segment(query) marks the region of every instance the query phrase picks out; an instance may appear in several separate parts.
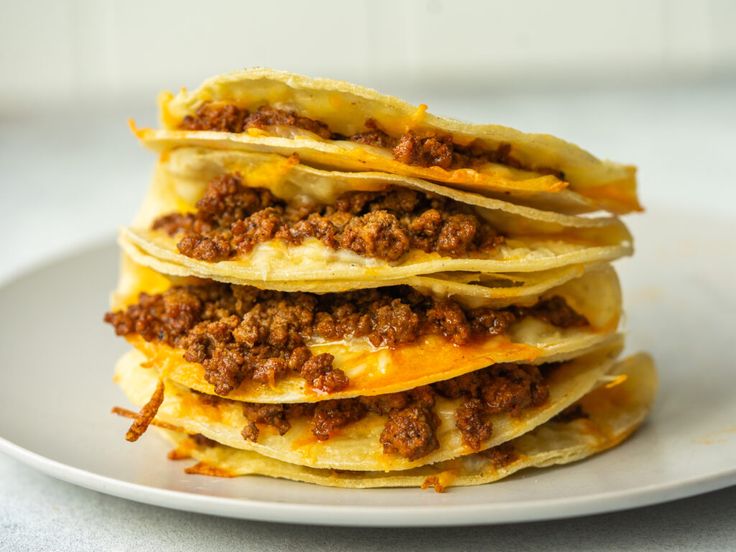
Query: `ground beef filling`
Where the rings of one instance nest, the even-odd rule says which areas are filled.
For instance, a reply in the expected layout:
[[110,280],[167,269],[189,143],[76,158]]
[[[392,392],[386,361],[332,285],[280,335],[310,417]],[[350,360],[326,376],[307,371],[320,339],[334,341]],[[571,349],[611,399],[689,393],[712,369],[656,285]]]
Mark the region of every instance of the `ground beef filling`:
[[482,456],[488,459],[493,468],[497,470],[503,468],[519,459],[519,455],[511,442],[507,442],[481,452]]
[[[121,311],[107,313],[104,320],[113,325],[118,335],[138,335],[147,341],[161,342],[184,350],[184,359],[203,365],[206,379],[219,395],[226,395],[247,380],[273,385],[288,374],[298,374],[314,389],[331,394],[346,388],[350,382],[344,372],[332,366],[333,358],[330,354],[312,355],[306,344],[312,338],[334,341],[349,338],[366,338],[372,345],[393,347],[413,342],[426,335],[440,335],[457,345],[505,333],[513,323],[527,316],[536,316],[562,328],[587,325],[587,321],[557,296],[541,300],[532,307],[483,308],[469,309],[452,300],[425,296],[406,286],[399,286],[332,294],[285,293],[211,282],[203,285],[173,287],[159,295],[140,294],[138,302]],[[470,419],[484,414],[469,414],[468,423],[476,423]]]
[[574,403],[558,414],[552,419],[553,422],[564,423],[568,423],[580,419],[589,419],[590,416],[585,411],[580,403]]
[[384,192],[347,192],[338,197],[334,205],[305,204],[293,206],[276,197],[266,189],[245,187],[239,174],[225,174],[210,181],[204,195],[197,203],[197,212],[187,214],[175,213],[162,216],[153,222],[152,228],[179,237],[178,248],[183,255],[210,262],[224,260],[239,254],[248,254],[257,244],[273,240],[281,240],[291,245],[298,245],[308,238],[315,238],[331,248],[348,250],[363,256],[393,261],[397,261],[412,249],[419,249],[428,253],[436,252],[444,256],[457,257],[478,252],[488,252],[503,244],[503,237],[492,225],[475,214],[471,207],[449,199],[405,189],[394,189]]
[[306,418],[313,434],[320,441],[326,440],[351,424],[361,420],[371,413],[383,416],[386,421],[380,439],[384,453],[415,460],[427,455],[439,447],[436,431],[441,422],[434,410],[436,398],[462,399],[455,413],[456,427],[461,433],[464,444],[473,451],[478,451],[493,434],[492,416],[502,414],[519,415],[527,409],[540,406],[547,401],[549,394],[542,370],[535,366],[512,364],[499,364],[446,381],[402,392],[379,396],[325,401],[311,404],[269,404],[241,403],[246,421],[242,434],[245,439],[257,442],[262,428],[269,427],[280,435],[286,435],[295,419]]
[[544,404],[548,397],[548,389],[538,368],[534,366],[522,366],[514,364],[498,364],[481,371],[465,375],[446,381],[433,384],[438,393],[447,398],[464,400],[456,412],[456,426],[462,434],[464,443],[473,450],[478,450],[483,442],[491,437],[493,429],[490,417],[503,413],[518,415],[524,410]]
[[197,110],[195,114],[186,116],[180,125],[182,130],[208,130],[233,133],[242,133],[251,128],[264,129],[275,126],[291,127],[304,129],[317,135],[324,139],[330,139],[333,135],[326,124],[309,118],[297,115],[295,112],[277,109],[267,106],[262,106],[252,113],[231,104],[215,103],[205,103]]
[[398,137],[391,136],[381,129],[374,119],[366,119],[365,124],[366,130],[351,136],[345,136],[332,132],[326,124],[300,115],[292,111],[276,109],[269,106],[261,106],[254,113],[227,103],[205,103],[192,115],[186,115],[179,127],[185,130],[210,130],[235,133],[242,133],[251,128],[265,129],[275,126],[299,128],[309,131],[324,139],[346,140],[391,150],[395,160],[408,165],[427,167],[435,166],[448,170],[475,168],[485,163],[495,163],[557,176],[564,180],[564,174],[558,170],[536,167],[526,167],[512,155],[511,144],[501,143],[495,150],[477,142],[464,146],[455,143],[452,135],[433,131],[420,133],[410,130]]
[[189,436],[195,445],[199,447],[213,447],[219,444],[215,441],[201,434],[197,433],[198,434],[193,434]]

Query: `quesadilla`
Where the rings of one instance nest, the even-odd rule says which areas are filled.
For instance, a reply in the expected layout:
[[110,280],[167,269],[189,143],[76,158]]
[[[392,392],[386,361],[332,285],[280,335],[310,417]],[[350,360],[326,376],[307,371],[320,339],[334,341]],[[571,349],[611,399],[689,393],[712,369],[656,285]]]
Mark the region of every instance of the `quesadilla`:
[[[400,470],[443,461],[495,446],[525,433],[561,412],[592,389],[611,367],[620,348],[618,344],[563,363],[541,366],[510,364],[496,365],[459,378],[452,378],[433,385],[416,388],[404,393],[319,402],[315,405],[246,403],[199,394],[164,378],[164,397],[155,418],[231,447],[249,450],[282,461],[314,468],[366,471]],[[143,406],[154,393],[163,374],[141,366],[146,357],[132,351],[118,363],[115,379],[134,405]]]
[[631,236],[620,220],[610,217],[593,218],[549,213],[411,179],[317,170],[280,156],[180,148],[162,157],[144,206],[133,225],[120,233],[123,247],[143,263],[177,265],[197,276],[238,283],[327,280],[391,280],[441,272],[535,272],[582,264],[610,261],[632,252]]
[[[308,402],[402,391],[468,373],[498,362],[551,362],[567,359],[617,339],[616,333],[621,310],[620,288],[614,271],[607,266],[548,290],[529,305],[467,308],[458,298],[427,296],[405,285],[327,294],[277,292],[207,281],[174,286],[167,278],[152,279],[149,271],[130,263],[115,298],[121,308],[112,310],[105,319],[172,379],[201,392],[266,403]],[[147,283],[153,283],[151,290],[142,288]]]
[[223,445],[199,433],[189,434],[185,428],[157,420],[153,422],[168,428],[162,430],[176,447],[169,456],[173,459],[194,458],[198,463],[185,469],[187,473],[228,477],[247,475],[261,475],[336,487],[352,488],[399,487],[431,487],[440,492],[451,486],[477,485],[499,480],[528,467],[540,468],[575,462],[617,445],[637,429],[651,408],[657,385],[656,373],[650,356],[639,354],[618,363],[609,371],[604,382],[548,421],[520,436],[490,448],[449,460],[398,471],[359,471],[309,468],[303,465],[286,462],[248,450]]
[[616,360],[624,346],[621,288],[611,261],[633,253],[632,235],[616,215],[638,210],[635,168],[599,159],[557,138],[491,125],[469,124],[432,115],[427,109],[347,83],[255,68],[212,78],[195,91],[161,95],[161,129],[132,129],[159,156],[149,190],[137,217],[118,234],[122,253],[119,280],[104,320],[133,347],[117,363],[114,379],[137,410],[117,406],[112,411],[133,420],[124,438],[136,442],[153,424],[176,446],[169,457],[197,460],[187,473],[219,476],[260,475],[345,488],[475,485],[495,481],[522,469],[573,462],[619,444],[642,423],[654,399],[657,372],[646,353]]
[[503,126],[470,124],[431,115],[425,105],[414,106],[395,98],[345,82],[313,78],[265,69],[252,69],[219,76],[209,80],[194,92],[164,93],[160,99],[162,129],[145,129],[135,131],[145,144],[159,150],[187,144],[215,148],[277,153],[288,156],[295,153],[308,164],[352,171],[372,170],[440,182],[452,186],[497,194],[509,194],[541,204],[550,196],[569,190],[569,199],[552,200],[558,209],[595,210],[603,208],[619,214],[640,209],[636,194],[635,167],[600,160],[572,144],[548,135],[528,134]]

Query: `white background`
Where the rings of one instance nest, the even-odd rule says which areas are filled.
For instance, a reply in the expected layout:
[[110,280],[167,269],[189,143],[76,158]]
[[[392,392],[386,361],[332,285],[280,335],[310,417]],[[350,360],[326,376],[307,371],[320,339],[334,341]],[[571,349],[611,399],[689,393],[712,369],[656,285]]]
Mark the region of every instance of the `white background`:
[[0,31],[0,112],[16,112],[19,106],[34,110],[51,103],[150,100],[158,89],[194,85],[207,75],[246,66],[260,65],[357,81],[403,93],[417,87],[456,90],[557,84],[648,82],[677,79],[702,79],[734,74],[736,63],[736,3],[729,0],[457,0],[276,0],[255,2],[247,0],[128,0],[29,0],[14,3],[7,0],[1,4]]

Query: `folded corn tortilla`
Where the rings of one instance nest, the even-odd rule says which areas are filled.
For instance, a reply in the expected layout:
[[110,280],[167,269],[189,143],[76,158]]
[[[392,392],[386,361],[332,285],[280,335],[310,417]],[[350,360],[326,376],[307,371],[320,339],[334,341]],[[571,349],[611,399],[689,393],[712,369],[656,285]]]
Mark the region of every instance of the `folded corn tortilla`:
[[[587,326],[564,328],[556,327],[530,316],[514,323],[506,334],[471,341],[459,346],[438,335],[426,335],[413,342],[390,347],[386,346],[375,347],[365,338],[351,338],[334,342],[314,340],[305,343],[313,355],[328,353],[334,356],[333,366],[343,371],[350,381],[349,386],[326,397],[310,388],[302,377],[291,373],[270,385],[247,379],[227,396],[236,400],[266,403],[313,402],[330,398],[345,398],[397,392],[458,376],[496,363],[507,362],[539,363],[565,360],[604,345],[617,342],[622,338],[616,333],[621,315],[621,291],[616,273],[609,265],[547,290],[538,297],[558,296],[590,322]],[[156,341],[149,342],[135,334],[127,337],[129,341],[172,380],[203,393],[215,394],[214,386],[205,380],[205,368],[200,364],[183,359],[184,351]],[[118,290],[113,296],[113,311],[135,302],[141,292],[162,293],[176,281],[129,261],[123,264]]]
[[[251,451],[285,462],[314,468],[365,471],[384,471],[403,470],[444,461],[475,452],[463,442],[461,433],[455,426],[455,412],[462,400],[437,397],[434,409],[441,422],[436,431],[439,448],[422,457],[413,460],[384,452],[380,439],[387,417],[371,413],[364,418],[345,427],[325,441],[319,441],[312,433],[308,421],[302,417],[292,421],[290,429],[283,435],[268,427],[264,429],[256,442],[243,438],[241,431],[247,422],[238,401],[219,401],[214,405],[202,401],[189,389],[164,377],[165,389],[163,402],[157,412],[156,419],[182,428],[189,434],[199,434],[230,447]],[[540,406],[522,410],[518,416],[508,413],[492,416],[493,434],[481,444],[479,450],[489,449],[524,434],[553,417],[596,387],[601,377],[610,371],[621,348],[620,344],[605,347],[557,366],[544,378],[549,390],[549,399]],[[125,355],[116,365],[115,380],[133,404],[140,407],[152,396],[162,375],[147,362],[143,355],[134,350]]]
[[249,475],[259,475],[334,487],[349,488],[406,487],[433,487],[439,491],[451,486],[478,485],[497,481],[527,468],[541,468],[575,462],[619,445],[642,424],[651,408],[656,394],[657,376],[651,357],[645,354],[638,354],[617,363],[609,374],[618,378],[593,390],[578,401],[587,417],[566,421],[551,420],[514,439],[487,451],[398,472],[331,470],[310,468],[273,459],[255,452],[238,449],[219,444],[212,446],[199,445],[182,431],[161,430],[176,446],[174,458],[194,458],[199,463],[186,469],[188,473],[230,477]]
[[[277,286],[296,281],[367,281],[380,282],[443,272],[507,273],[544,271],[585,264],[607,262],[633,252],[632,238],[626,226],[615,217],[583,217],[547,212],[444,187],[420,180],[394,176],[317,170],[279,156],[237,152],[221,152],[191,148],[182,148],[162,156],[143,207],[132,225],[121,230],[119,241],[124,249],[143,263],[161,270],[166,268],[204,278],[247,284],[258,282],[260,287]],[[321,204],[332,204],[341,193],[348,191],[381,191],[397,186],[446,197],[469,206],[478,217],[487,221],[506,236],[503,244],[489,251],[474,252],[458,257],[449,257],[412,248],[396,262],[362,255],[346,249],[334,249],[315,238],[308,238],[297,246],[275,239],[260,243],[248,253],[224,260],[211,262],[185,256],[177,248],[178,238],[152,228],[152,223],[162,215],[193,212],[212,178],[232,171],[240,174],[245,186],[266,189],[287,202],[302,202],[306,199]]]
[[[621,213],[640,209],[636,194],[635,167],[601,160],[572,144],[546,134],[528,134],[503,126],[471,124],[436,116],[428,112],[426,105],[415,106],[398,99],[349,83],[327,79],[318,79],[260,68],[219,75],[207,81],[196,91],[182,90],[179,94],[163,93],[160,98],[162,129],[140,129],[135,133],[148,146],[160,151],[186,145],[297,155],[309,164],[353,171],[374,170],[441,182],[448,185],[498,194],[510,194],[543,206],[548,198],[567,191],[567,197],[550,200],[558,209],[567,205],[572,209],[594,210],[602,208]],[[445,168],[406,164],[395,159],[390,150],[343,139],[365,130],[368,119],[395,139],[410,131],[423,135],[451,135],[454,145],[479,147],[493,151],[503,147],[509,148],[515,163],[490,162],[478,167]],[[252,128],[243,133],[179,130],[185,117],[194,115],[204,103],[227,104],[252,111],[263,105],[292,112],[327,124],[334,138],[325,139],[301,128]]]

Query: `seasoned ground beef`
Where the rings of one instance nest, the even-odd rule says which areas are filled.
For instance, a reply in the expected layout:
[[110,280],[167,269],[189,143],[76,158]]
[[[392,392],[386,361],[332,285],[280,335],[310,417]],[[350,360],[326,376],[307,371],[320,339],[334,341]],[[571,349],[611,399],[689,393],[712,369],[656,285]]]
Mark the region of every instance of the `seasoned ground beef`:
[[454,170],[468,168],[478,168],[484,164],[489,163],[501,164],[518,169],[524,169],[538,172],[542,174],[552,174],[563,180],[565,175],[560,171],[543,167],[535,167],[525,166],[512,155],[512,146],[507,143],[500,143],[495,150],[477,141],[465,146],[454,143],[452,135],[429,131],[420,135],[410,130],[399,138],[392,147],[394,159],[408,165],[427,167],[435,166],[448,170]]
[[418,406],[412,406],[396,411],[392,411],[389,416],[380,438],[384,453],[395,454],[411,460],[415,460],[428,454],[440,446],[436,436],[435,431],[441,421],[432,409]]
[[453,147],[452,138],[448,136],[431,135],[426,137],[421,138],[411,130],[400,137],[397,145],[393,149],[394,159],[408,165],[413,165],[425,167],[436,166],[440,167],[444,169],[449,169],[453,163]]
[[558,414],[551,421],[562,423],[568,423],[578,419],[589,419],[589,414],[585,411],[580,403],[574,403]]
[[183,255],[210,262],[214,262],[249,253],[258,244],[276,239],[296,246],[308,238],[316,238],[332,249],[345,249],[367,257],[398,261],[412,248],[452,257],[493,250],[503,243],[503,236],[489,223],[476,215],[471,207],[446,198],[404,189],[394,189],[384,192],[347,192],[338,197],[334,205],[301,204],[297,206],[289,205],[265,189],[245,187],[239,174],[231,173],[211,179],[204,195],[197,203],[197,212],[187,214],[173,213],[158,217],[151,227],[179,237],[178,248]]
[[465,394],[475,397],[477,393],[484,401],[488,410],[493,414],[504,412],[510,412],[517,414],[525,408],[543,403],[547,398],[547,390],[543,383],[543,378],[538,368],[532,365],[499,364],[493,367],[486,373],[490,380],[486,385],[480,386],[479,393],[475,390],[479,386],[471,386],[473,391],[465,391]]
[[333,393],[346,388],[349,383],[347,376],[341,370],[333,369],[332,364],[334,358],[331,354],[323,353],[308,359],[301,367],[300,374],[307,382],[313,388],[322,390],[327,393]]
[[251,421],[246,425],[245,425],[241,432],[242,437],[246,440],[256,442],[260,434],[260,431],[255,422]]
[[493,447],[482,452],[480,454],[487,458],[495,469],[500,469],[512,463],[517,460],[519,456],[515,449],[514,445],[510,442],[507,442],[500,445]]
[[[546,301],[531,308],[534,316],[552,325],[567,328],[584,326],[588,324],[587,319],[578,313],[566,303],[562,297],[556,296]],[[525,312],[523,308],[517,310],[522,316]]]
[[245,109],[241,109],[231,104],[217,103],[205,103],[197,110],[195,114],[186,116],[179,127],[185,130],[211,130],[235,133],[241,133],[250,128],[263,129],[274,126],[285,126],[304,129],[326,139],[330,139],[333,135],[324,123],[305,117],[300,116],[292,111],[276,109],[268,106],[262,106],[252,113]]
[[230,243],[226,236],[221,236],[215,235],[210,237],[194,234],[186,234],[177,245],[180,252],[185,255],[190,257],[209,262],[215,262],[226,259],[230,256],[231,250]]
[[185,130],[209,130],[236,133],[241,133],[250,128],[266,129],[273,126],[283,126],[304,129],[317,135],[322,139],[345,140],[391,150],[395,160],[408,165],[427,167],[436,166],[448,170],[453,169],[474,168],[485,163],[495,163],[521,169],[531,170],[544,174],[553,174],[564,180],[564,174],[557,170],[541,167],[526,167],[512,155],[512,145],[502,142],[494,149],[477,142],[464,146],[455,143],[452,135],[433,131],[425,131],[420,134],[411,129],[397,137],[391,136],[379,127],[376,121],[370,118],[365,121],[366,130],[348,137],[332,132],[325,123],[301,116],[292,111],[278,109],[268,106],[262,106],[252,113],[229,103],[204,103],[193,115],[186,116],[179,127]]
[[198,433],[190,435],[190,439],[198,446],[203,447],[213,447],[219,444],[215,441],[201,434]]
[[[462,344],[468,341],[471,335],[472,329],[465,312],[461,306],[453,300],[438,300],[434,301],[432,306],[426,312],[426,318],[429,325],[438,333],[446,337],[455,344]],[[476,309],[471,316],[474,320],[479,309]],[[492,335],[482,330],[478,333],[482,335]]]
[[465,399],[456,413],[456,427],[461,431],[464,442],[471,449],[478,450],[480,446],[492,433],[491,416],[506,413],[517,415],[525,409],[543,404],[548,399],[548,392],[543,376],[538,367],[532,365],[496,364],[482,371],[470,373],[453,379],[434,384],[433,388],[443,397],[454,399],[460,398]]
[[[478,308],[473,311],[474,316],[470,322],[471,331],[478,333],[489,335],[500,335],[506,332],[509,326],[515,322],[521,313],[518,308],[509,310],[497,310],[489,308]],[[545,300],[537,305],[541,307]]]
[[104,320],[113,325],[118,335],[139,335],[147,341],[161,342],[182,349],[184,360],[202,364],[206,379],[219,395],[226,395],[247,379],[272,385],[290,373],[300,374],[313,389],[332,394],[346,388],[350,382],[344,372],[332,366],[333,358],[330,354],[312,355],[306,345],[311,338],[333,341],[348,338],[366,338],[375,346],[393,347],[414,342],[424,335],[440,335],[457,345],[505,333],[511,324],[525,316],[540,316],[550,323],[564,328],[588,323],[585,319],[570,308],[563,299],[556,296],[542,300],[532,307],[509,307],[497,310],[486,308],[467,309],[451,299],[438,300],[421,294],[406,286],[399,286],[332,294],[286,293],[260,290],[247,286],[237,286],[212,282],[202,285],[173,287],[161,294],[140,294],[138,302],[121,311],[107,313]]
[[387,133],[380,129],[374,119],[367,119],[365,123],[367,130],[363,132],[355,134],[349,137],[349,140],[355,142],[382,148],[395,148],[397,141],[395,138],[390,137]]
[[409,251],[411,244],[409,234],[395,215],[387,211],[373,211],[357,217],[352,217],[342,229],[342,237],[340,241],[341,246],[363,256],[378,258],[390,261],[396,261]]
[[361,419],[366,415],[366,408],[359,399],[350,399],[346,400],[332,400],[319,402],[314,410],[312,421],[312,432],[319,440],[323,441],[329,439],[337,430]]
[[[440,421],[434,410],[436,398],[462,399],[456,411],[456,427],[461,432],[464,443],[473,450],[479,450],[492,435],[493,429],[490,417],[504,413],[517,416],[527,409],[537,407],[545,403],[549,394],[543,374],[555,369],[555,365],[543,368],[513,364],[499,364],[442,382],[419,387],[408,391],[368,397],[322,401],[316,403],[270,404],[241,403],[246,421],[242,434],[245,439],[255,441],[259,438],[261,428],[268,426],[282,435],[288,432],[296,419],[306,419],[316,439],[322,441],[329,439],[341,429],[372,414],[383,416],[385,425],[379,439],[385,453],[397,455],[413,460],[423,457],[439,447],[436,432]],[[503,448],[498,448],[493,457],[500,461]],[[217,401],[229,401],[218,397]]]
[[493,432],[493,426],[490,418],[491,414],[485,403],[479,399],[469,399],[464,401],[456,411],[456,427],[461,432],[464,444],[473,450],[479,450],[483,442],[490,438]]
[[276,428],[281,436],[289,430],[291,426],[286,417],[286,410],[283,404],[268,404],[242,403],[244,416],[254,424],[265,424]]
[[204,103],[197,111],[195,115],[189,115],[185,117],[179,127],[185,130],[209,130],[214,131],[239,133],[244,131],[245,127],[244,121],[248,114],[247,110],[243,110],[232,104],[219,104]]

